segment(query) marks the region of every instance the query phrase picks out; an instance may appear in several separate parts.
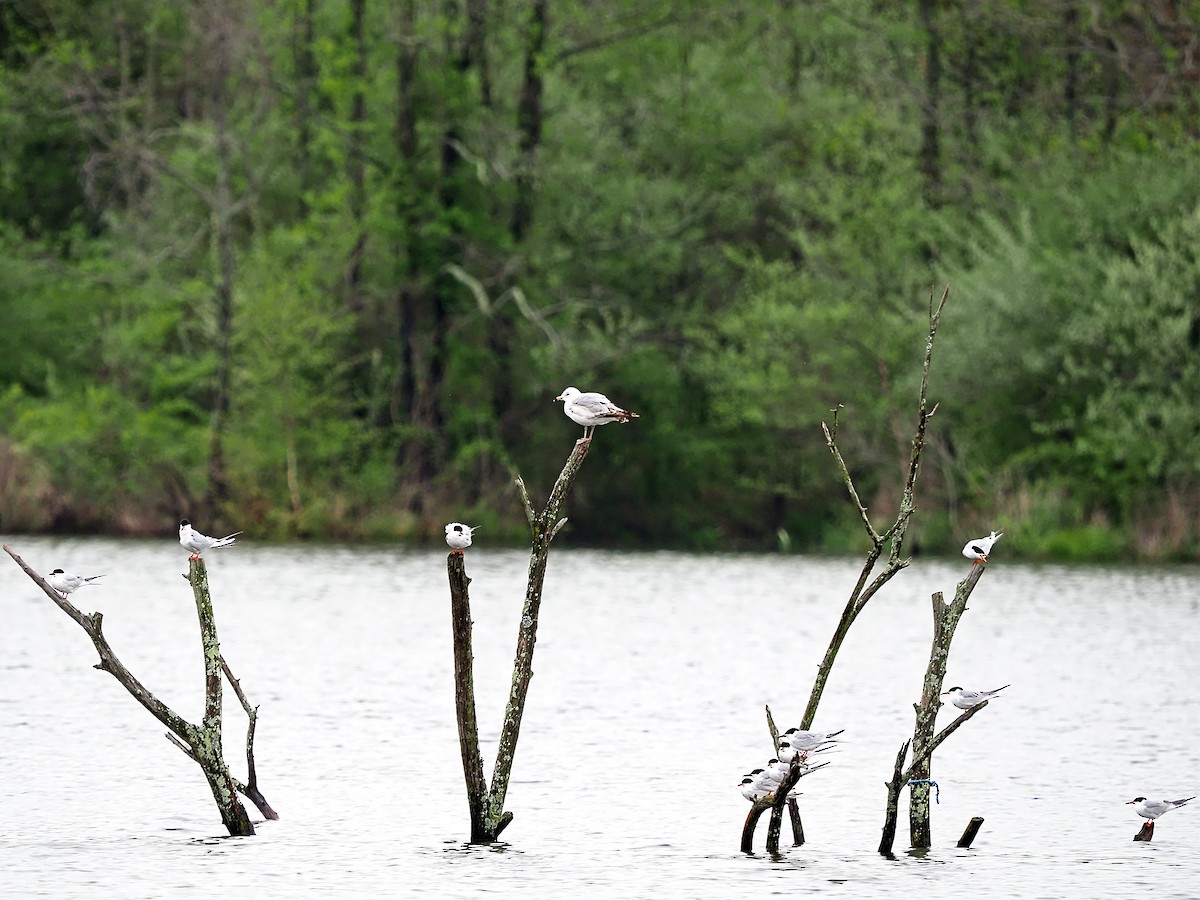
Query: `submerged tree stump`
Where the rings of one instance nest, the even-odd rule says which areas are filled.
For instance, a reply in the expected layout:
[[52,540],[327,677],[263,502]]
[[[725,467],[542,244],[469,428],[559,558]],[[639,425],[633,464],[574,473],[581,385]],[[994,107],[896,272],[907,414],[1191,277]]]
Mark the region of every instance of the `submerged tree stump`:
[[1154,832],[1154,825],[1153,821],[1148,821],[1143,823],[1142,828],[1134,835],[1133,841],[1149,842],[1152,840]]
[[983,817],[976,816],[971,819],[956,845],[959,848],[970,848],[980,829],[984,821]]

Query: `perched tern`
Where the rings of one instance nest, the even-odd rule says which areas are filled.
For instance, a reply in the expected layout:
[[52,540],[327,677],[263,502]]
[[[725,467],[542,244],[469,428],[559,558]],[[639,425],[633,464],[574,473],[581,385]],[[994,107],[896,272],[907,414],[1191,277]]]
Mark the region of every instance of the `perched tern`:
[[989,536],[976,539],[967,542],[962,549],[962,555],[976,564],[982,562],[986,563],[992,547],[997,540],[1001,537],[1004,533],[992,531]]
[[[807,769],[808,765],[805,760],[809,751],[799,751],[792,747],[788,741],[785,740],[781,742],[779,750],[779,759],[790,766],[794,762],[798,759],[802,767]],[[831,746],[837,742],[829,742],[827,746]]]
[[619,407],[603,394],[594,392],[580,392],[576,387],[567,387],[555,400],[564,402],[564,414],[576,423],[584,427],[583,440],[591,439],[596,426],[613,422],[626,423],[639,415]]
[[762,780],[767,780],[776,784],[780,783],[786,775],[787,771],[787,766],[781,766],[780,760],[772,758],[758,776]]
[[101,575],[87,577],[65,573],[63,569],[57,568],[45,578],[48,584],[54,589],[65,596],[105,576]]
[[456,554],[461,555],[463,550],[471,546],[473,533],[479,526],[472,527],[453,522],[445,526],[445,536],[446,542]]
[[199,560],[205,550],[223,548],[234,544],[238,535],[243,533],[239,531],[218,539],[200,533],[194,530],[189,520],[181,519],[179,529],[179,540],[181,545],[191,552],[190,560]]
[[755,779],[748,775],[742,779],[738,786],[743,796],[752,802],[767,796],[771,791],[759,786]]
[[[767,781],[753,775],[746,775],[738,785],[744,797],[752,802],[773,795],[781,782]],[[801,795],[794,789],[788,793],[789,799],[794,799]],[[764,770],[755,770],[760,772]]]
[[797,728],[790,728],[784,733],[783,737],[794,750],[803,753],[811,752],[831,742],[844,731],[844,729],[830,733],[826,733],[810,731],[804,731]]
[[1166,812],[1184,805],[1195,797],[1188,798],[1177,800],[1149,800],[1144,797],[1137,797],[1133,800],[1128,801],[1126,805],[1133,805],[1136,813],[1152,825],[1152,821]]
[[780,742],[778,753],[778,758],[782,761],[789,764],[795,760],[799,753],[790,743],[786,738]]
[[993,698],[1010,685],[1005,685],[996,689],[985,691],[968,690],[958,686],[951,687],[948,691],[941,692],[943,696],[950,695],[950,702],[959,709],[969,709]]

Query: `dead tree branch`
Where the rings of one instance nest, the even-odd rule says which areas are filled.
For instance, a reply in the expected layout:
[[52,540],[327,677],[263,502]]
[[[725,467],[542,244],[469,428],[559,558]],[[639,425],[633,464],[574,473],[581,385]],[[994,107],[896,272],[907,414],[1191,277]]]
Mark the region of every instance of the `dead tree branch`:
[[516,481],[531,529],[531,547],[526,594],[519,628],[512,680],[490,786],[485,786],[475,713],[470,632],[471,626],[468,587],[470,580],[466,575],[463,557],[456,553],[449,554],[448,565],[454,638],[456,699],[461,751],[471,819],[471,842],[486,843],[495,841],[514,816],[504,809],[527,694],[532,674],[532,665],[543,586],[550,545],[567,521],[560,512],[590,448],[590,439],[577,440],[553,488],[544,509],[535,515],[523,481],[518,477]]
[[[957,585],[954,599],[947,604],[939,591],[931,597],[934,622],[934,633],[920,700],[914,706],[916,717],[913,738],[904,744],[895,764],[892,780],[887,783],[888,795],[883,832],[879,853],[891,854],[895,835],[899,793],[903,787],[911,783],[910,814],[910,838],[912,847],[929,847],[931,840],[930,828],[929,785],[932,754],[943,741],[980,710],[989,704],[985,701],[967,710],[935,735],[934,730],[952,639],[969,597],[986,569],[986,562],[973,565],[970,574]],[[906,754],[911,746],[912,759],[907,770],[900,772]]]
[[231,835],[250,835],[256,832],[237,794],[241,789],[229,772],[221,751],[221,673],[220,654],[204,562],[193,559],[187,578],[192,585],[197,607],[205,665],[205,710],[200,725],[189,722],[157,698],[121,663],[102,631],[103,616],[99,612],[84,614],[65,597],[59,594],[8,545],[2,547],[48,597],[87,633],[101,659],[93,668],[108,672],[145,708],[169,729],[168,738],[199,765],[209,785],[224,824]]
[[[928,327],[924,350],[916,423],[900,505],[893,523],[881,533],[876,529],[855,485],[847,464],[836,442],[840,405],[832,411],[832,425],[822,422],[826,442],[852,502],[860,517],[871,546],[818,669],[800,727],[806,730],[811,728],[834,663],[851,626],[873,596],[911,561],[903,555],[908,526],[915,509],[915,489],[929,420],[936,413],[937,405],[930,406],[928,399],[929,375],[935,338],[949,293],[948,285],[936,305],[930,295]],[[798,843],[803,842],[803,830],[797,806],[793,800],[789,810],[792,814],[793,828]],[[778,834],[782,812],[782,806],[772,812],[770,832]],[[885,549],[889,552],[886,565],[872,581],[871,576]]]

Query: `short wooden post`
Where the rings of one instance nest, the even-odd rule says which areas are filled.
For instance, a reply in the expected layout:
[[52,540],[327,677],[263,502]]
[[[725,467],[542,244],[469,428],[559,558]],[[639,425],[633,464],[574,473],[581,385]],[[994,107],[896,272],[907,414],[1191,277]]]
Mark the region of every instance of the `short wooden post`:
[[957,844],[957,848],[969,848],[977,835],[984,821],[983,817],[976,816],[972,818],[964,831]]
[[1154,825],[1153,821],[1146,821],[1142,826],[1138,833],[1134,836],[1133,841],[1151,842],[1154,832]]

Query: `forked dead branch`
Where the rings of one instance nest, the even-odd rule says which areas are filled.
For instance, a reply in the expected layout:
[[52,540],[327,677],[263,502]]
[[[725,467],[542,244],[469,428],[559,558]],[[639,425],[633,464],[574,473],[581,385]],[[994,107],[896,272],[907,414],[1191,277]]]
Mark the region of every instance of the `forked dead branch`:
[[[204,563],[202,559],[192,560],[186,577],[192,586],[200,627],[205,670],[205,703],[203,716],[199,725],[189,722],[156,697],[119,660],[103,632],[103,615],[99,612],[84,614],[65,597],[57,592],[7,544],[4,549],[49,598],[87,633],[101,658],[94,668],[110,673],[136,700],[169,729],[167,737],[201,767],[226,828],[231,835],[252,835],[256,831],[237,794],[248,796],[267,820],[279,818],[257,787],[253,748],[257,709],[249,704],[238,682],[221,656]],[[246,748],[249,775],[244,784],[232,776],[223,757],[222,742],[222,678],[227,676],[249,718]]]
[[466,575],[464,557],[461,552],[450,552],[447,562],[450,592],[455,666],[456,710],[471,826],[471,843],[493,843],[511,821],[514,815],[504,809],[527,692],[532,675],[532,664],[543,585],[550,544],[568,520],[560,517],[560,511],[590,447],[591,438],[577,440],[551,492],[545,508],[535,515],[523,481],[516,480],[531,530],[531,547],[526,594],[520,623],[511,685],[490,786],[485,779],[479,743],[474,694],[470,607],[468,589],[471,579]]
[[[930,296],[927,331],[917,405],[917,418],[899,507],[890,525],[882,531],[877,530],[860,496],[836,441],[840,407],[833,410],[832,424],[821,423],[826,442],[870,542],[868,553],[819,667],[800,726],[804,731],[811,728],[834,663],[851,626],[873,596],[911,561],[904,553],[908,526],[915,509],[915,489],[929,421],[936,412],[937,405],[930,406],[928,400],[929,375],[935,338],[949,293],[948,285],[937,302]],[[781,801],[772,811],[767,846],[769,852],[778,853],[778,840],[784,805]],[[789,801],[795,844],[803,844],[804,834],[795,801]],[[773,722],[769,723],[774,748],[778,749],[778,737]],[[882,570],[872,576],[886,550],[887,558]],[[748,846],[747,835],[743,834],[743,850]]]

